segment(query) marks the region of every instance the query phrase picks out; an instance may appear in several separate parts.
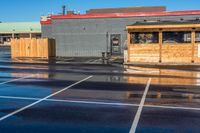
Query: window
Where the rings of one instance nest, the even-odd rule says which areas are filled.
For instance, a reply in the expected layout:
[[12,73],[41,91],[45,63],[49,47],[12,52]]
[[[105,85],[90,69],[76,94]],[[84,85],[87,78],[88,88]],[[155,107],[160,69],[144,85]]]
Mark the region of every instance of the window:
[[185,31],[181,31],[177,32],[163,32],[163,43],[191,43],[191,32]]
[[131,44],[149,44],[158,43],[159,41],[159,33],[157,32],[132,32],[130,36],[131,36]]
[[41,38],[41,34],[36,34],[36,38],[38,39]]
[[200,31],[196,31],[195,40],[196,43],[200,43]]

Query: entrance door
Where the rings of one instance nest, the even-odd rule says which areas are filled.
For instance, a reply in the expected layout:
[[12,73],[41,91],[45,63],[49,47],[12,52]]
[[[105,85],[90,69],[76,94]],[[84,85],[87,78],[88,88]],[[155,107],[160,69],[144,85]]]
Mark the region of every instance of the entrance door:
[[111,54],[113,55],[117,55],[121,54],[121,35],[119,34],[111,34],[110,39],[111,37]]

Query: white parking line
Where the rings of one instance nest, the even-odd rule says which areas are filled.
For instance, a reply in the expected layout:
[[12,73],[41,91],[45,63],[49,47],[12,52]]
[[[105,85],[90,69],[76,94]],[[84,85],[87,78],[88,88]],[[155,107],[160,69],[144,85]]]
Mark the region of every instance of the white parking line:
[[0,83],[0,85],[1,85],[13,82],[17,81],[28,78],[35,76],[33,74],[28,76],[27,76],[16,79],[11,80]]
[[[109,102],[95,102],[91,101],[75,100],[70,100],[54,99],[47,99],[43,101],[52,102],[57,102],[72,103],[90,104],[103,105],[119,106],[128,106],[137,107],[140,105],[138,104],[125,103]],[[200,108],[187,107],[183,107],[179,106],[180,107],[171,106],[167,106],[151,105],[144,105],[144,107],[149,108],[155,108],[170,109],[185,110],[187,110],[200,111]],[[10,99],[21,100],[25,100],[36,101],[42,99],[40,98],[27,97],[23,97],[7,96],[0,96],[0,99]]]
[[[90,104],[105,105],[120,106],[139,106],[136,104],[125,103],[109,102],[95,102],[91,101],[75,100],[70,100],[54,99],[47,99],[43,101],[54,102],[62,102],[71,103],[75,103]],[[35,98],[29,97],[31,98],[27,97],[21,97],[5,96],[0,96],[0,99],[8,99],[23,100],[29,100],[33,101],[40,100],[40,98]]]
[[170,106],[166,106],[152,105],[145,105],[145,107],[153,108],[157,108],[168,109],[173,109],[186,110],[199,111],[200,111],[200,108],[186,107],[180,107],[182,106],[178,107]]
[[83,82],[93,77],[94,76],[90,76],[77,82],[69,86],[67,86],[67,87],[56,92],[41,99],[40,99],[37,101],[24,107],[13,112],[0,118],[0,121],[2,121],[16,114],[29,108],[47,99],[60,93],[70,88]]
[[151,78],[150,78],[147,83],[144,93],[139,106],[136,114],[132,125],[129,133],[135,133],[137,128],[138,123],[140,118],[143,107],[145,102],[146,96],[148,92],[151,82]]

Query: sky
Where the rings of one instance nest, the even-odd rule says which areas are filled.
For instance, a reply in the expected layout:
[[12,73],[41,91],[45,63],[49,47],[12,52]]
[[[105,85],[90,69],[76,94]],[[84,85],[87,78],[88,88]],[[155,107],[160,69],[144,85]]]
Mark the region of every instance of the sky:
[[0,21],[3,22],[23,22],[34,21],[38,21],[40,20],[40,16],[49,14],[50,13],[56,14],[61,12],[61,6],[66,4],[67,8],[67,9],[71,10],[80,11],[80,13],[85,13],[85,11],[89,9],[104,8],[126,7],[143,6],[158,6],[162,5],[166,6],[168,11],[185,10],[200,10],[200,0],[1,0],[0,9]]

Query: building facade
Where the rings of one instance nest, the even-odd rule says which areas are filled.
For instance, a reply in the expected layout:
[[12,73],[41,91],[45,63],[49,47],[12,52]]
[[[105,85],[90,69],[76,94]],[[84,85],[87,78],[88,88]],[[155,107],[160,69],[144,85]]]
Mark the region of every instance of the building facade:
[[9,22],[10,23],[6,22],[8,23],[0,23],[0,44],[3,45],[10,45],[10,42],[12,38],[19,38],[17,39],[24,38],[41,38],[41,26],[39,22]]
[[200,18],[200,11],[172,11],[174,12],[158,11],[156,10],[155,12],[151,11],[152,12],[138,12],[116,13],[105,13],[97,14],[99,13],[81,14],[59,15],[53,15],[41,20],[42,30],[42,37],[53,38],[56,40],[56,50],[57,56],[64,57],[101,57],[103,52],[110,52],[114,56],[123,56],[124,52],[124,49],[127,49],[127,33],[126,26],[137,22],[146,21],[168,21],[187,20],[191,20]]

